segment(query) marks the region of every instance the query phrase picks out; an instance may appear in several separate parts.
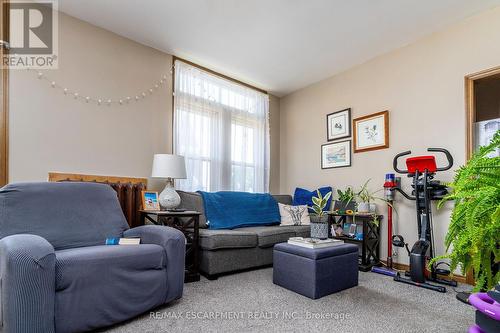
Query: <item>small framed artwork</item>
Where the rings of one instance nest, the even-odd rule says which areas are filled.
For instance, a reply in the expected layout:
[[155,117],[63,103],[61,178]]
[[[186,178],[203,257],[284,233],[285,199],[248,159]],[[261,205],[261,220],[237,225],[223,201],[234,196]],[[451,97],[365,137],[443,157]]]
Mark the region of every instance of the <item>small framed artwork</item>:
[[349,108],[343,110],[328,114],[327,117],[327,141],[330,141],[342,138],[349,137],[351,134],[351,109]]
[[351,166],[351,140],[347,140],[345,141],[337,142],[325,144],[321,146],[321,168],[324,169],[343,167]]
[[144,210],[154,210],[152,211],[160,210],[160,207],[158,197],[158,192],[148,191],[142,191],[142,205]]
[[354,141],[354,151],[355,153],[388,148],[389,146],[389,111],[384,111],[353,119]]

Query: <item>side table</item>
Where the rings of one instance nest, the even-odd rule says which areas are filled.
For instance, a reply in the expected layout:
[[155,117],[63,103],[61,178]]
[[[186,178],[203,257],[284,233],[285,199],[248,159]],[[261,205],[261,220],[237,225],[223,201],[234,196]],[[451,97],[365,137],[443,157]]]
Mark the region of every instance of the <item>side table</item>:
[[198,251],[199,241],[199,217],[202,213],[195,211],[185,211],[181,212],[169,211],[162,211],[140,210],[140,220],[145,222],[147,220],[154,224],[172,227],[181,231],[186,236],[186,251],[185,282],[194,282],[200,280]]
[[[359,270],[364,271],[370,271],[373,266],[377,266],[380,262],[379,246],[380,242],[380,228],[379,226],[383,218],[383,215],[367,215],[355,214],[357,215],[345,214],[329,213],[329,237],[342,240],[347,243],[354,243],[359,245],[361,251],[359,261]],[[339,236],[332,234],[331,228],[332,224],[339,224],[343,226],[346,223],[353,223],[353,219],[355,219],[356,224],[362,224],[363,236],[362,240],[360,240],[346,236]],[[376,218],[378,223],[373,222],[374,217]]]

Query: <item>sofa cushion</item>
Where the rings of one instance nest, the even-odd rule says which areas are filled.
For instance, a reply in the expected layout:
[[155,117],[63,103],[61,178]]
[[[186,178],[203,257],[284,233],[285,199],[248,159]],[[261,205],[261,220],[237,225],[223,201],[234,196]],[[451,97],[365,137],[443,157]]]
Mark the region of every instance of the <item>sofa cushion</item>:
[[288,225],[310,225],[310,217],[308,209],[308,206],[304,205],[299,206],[287,205],[278,203],[278,205],[281,217],[281,226]]
[[[180,207],[185,209],[198,211],[203,214],[199,218],[199,224],[200,228],[208,228],[206,221],[205,211],[204,209],[203,200],[200,194],[195,192],[190,192],[182,191],[178,190],[177,192],[181,198],[181,203]],[[290,205],[292,204],[292,195],[272,195],[277,202],[280,203]]]
[[55,321],[56,331],[67,332],[92,330],[98,327],[106,326],[138,315],[146,310],[164,304],[167,292],[166,255],[163,247],[151,244],[140,245],[94,246],[56,251],[56,288]]
[[[333,191],[332,187],[323,187],[316,190],[311,191],[301,188],[296,188],[294,193],[293,202],[294,206],[302,205],[306,205],[309,207],[313,206],[312,198],[318,196],[317,191],[319,191],[323,197],[328,193]],[[330,196],[324,209],[324,211],[329,211],[331,207],[332,196]],[[309,210],[312,212],[312,209]]]
[[295,236],[298,237],[310,237],[310,225],[299,225],[295,226],[286,226],[295,232]]
[[288,205],[292,205],[292,196],[290,195],[272,195],[277,202],[283,204]]
[[210,229],[234,229],[249,226],[260,226],[279,225],[281,218],[276,200],[269,193],[256,193],[233,191],[224,191],[212,192],[198,191],[201,195],[203,199],[207,221]]
[[257,235],[253,232],[242,230],[245,228],[238,228],[240,229],[228,230],[199,229],[200,247],[205,250],[210,250],[234,248],[247,248],[256,247],[258,243]]
[[206,223],[206,219],[204,207],[203,200],[200,194],[195,192],[191,192],[181,191],[178,190],[177,192],[181,198],[181,203],[180,207],[189,210],[197,211],[201,213],[199,217],[199,228],[208,228]]
[[258,246],[262,248],[273,246],[273,245],[278,243],[285,242],[291,237],[295,237],[296,233],[291,226],[262,226],[258,227],[250,227],[240,228],[236,230],[242,230],[254,233],[258,236]]

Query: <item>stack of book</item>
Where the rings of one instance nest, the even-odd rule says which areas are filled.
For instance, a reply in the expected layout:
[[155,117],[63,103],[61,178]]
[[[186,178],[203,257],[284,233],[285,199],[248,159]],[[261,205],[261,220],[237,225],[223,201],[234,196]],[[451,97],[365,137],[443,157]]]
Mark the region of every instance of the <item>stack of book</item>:
[[323,240],[311,238],[295,237],[291,237],[293,238],[289,238],[288,243],[294,245],[312,249],[324,248],[336,246],[340,245],[344,243],[342,240],[334,239],[325,239]]

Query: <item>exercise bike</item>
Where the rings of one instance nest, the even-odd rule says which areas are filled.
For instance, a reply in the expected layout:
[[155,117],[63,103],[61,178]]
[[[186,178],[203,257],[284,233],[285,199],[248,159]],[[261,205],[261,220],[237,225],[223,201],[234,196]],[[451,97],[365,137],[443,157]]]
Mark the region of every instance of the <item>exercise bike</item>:
[[441,292],[446,292],[446,287],[432,284],[427,281],[452,286],[457,286],[457,282],[452,280],[439,279],[438,275],[442,275],[446,276],[450,275],[449,264],[445,262],[439,262],[433,265],[430,271],[427,270],[427,262],[434,257],[434,249],[433,230],[431,206],[432,200],[441,200],[448,192],[447,187],[437,180],[433,180],[436,173],[450,169],[453,165],[453,158],[449,152],[445,149],[439,148],[428,148],[427,151],[442,153],[446,156],[448,162],[446,166],[437,168],[435,156],[421,156],[406,158],[406,163],[407,169],[403,170],[398,168],[398,161],[401,157],[412,154],[410,150],[397,154],[393,160],[393,167],[395,171],[401,174],[406,174],[412,178],[412,191],[410,195],[404,191],[398,185],[392,188],[403,195],[406,199],[415,201],[418,232],[418,240],[410,250],[401,235],[392,235],[392,245],[405,248],[410,258],[410,264],[409,271],[403,276],[398,272],[394,277],[394,281],[400,282],[436,291]]

